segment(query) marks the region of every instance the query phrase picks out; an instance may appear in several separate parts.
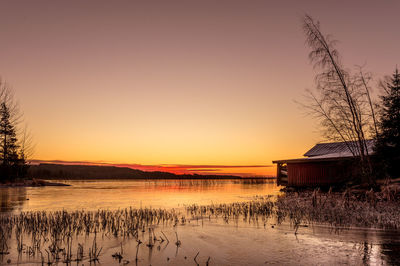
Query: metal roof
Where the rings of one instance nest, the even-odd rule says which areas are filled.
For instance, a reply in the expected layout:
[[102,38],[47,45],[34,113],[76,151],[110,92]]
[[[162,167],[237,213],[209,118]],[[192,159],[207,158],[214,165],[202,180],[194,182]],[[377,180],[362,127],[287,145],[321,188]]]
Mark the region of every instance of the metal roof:
[[[344,142],[333,142],[331,143],[321,143],[317,144],[303,155],[306,157],[296,159],[278,160],[273,161],[273,163],[297,163],[320,162],[327,161],[346,160],[350,160],[355,158],[347,146],[349,145],[355,148],[358,146],[358,142],[348,142],[347,144]],[[368,151],[369,156],[374,154],[374,150],[375,140],[366,140]]]
[[294,159],[276,160],[275,160],[271,162],[275,164],[292,163],[304,163],[323,162],[333,161],[344,160],[352,160],[356,157],[352,156],[336,156],[328,157],[320,156],[317,156],[313,157],[307,157]]
[[[352,141],[348,142],[342,142],[322,143],[316,144],[316,145],[304,154],[304,156],[309,157],[323,156],[327,156],[335,154],[336,156],[333,157],[342,157],[351,156],[353,155],[350,150],[348,146],[353,147],[357,150],[358,144],[358,142]],[[374,143],[375,144],[374,140],[366,140],[366,142],[368,150],[368,154],[373,154]]]

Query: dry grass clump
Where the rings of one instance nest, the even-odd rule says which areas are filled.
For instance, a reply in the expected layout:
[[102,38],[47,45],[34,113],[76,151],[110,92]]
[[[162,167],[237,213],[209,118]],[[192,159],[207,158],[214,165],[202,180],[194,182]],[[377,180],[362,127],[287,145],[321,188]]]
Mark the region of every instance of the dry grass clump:
[[201,206],[195,205],[186,206],[186,210],[188,214],[195,220],[207,218],[209,219],[214,218],[222,218],[227,224],[231,219],[236,220],[243,219],[243,221],[258,221],[259,218],[265,220],[271,216],[274,212],[275,203],[269,195],[265,197],[258,197],[254,200],[249,202],[241,202],[226,204],[214,204]]
[[290,222],[296,227],[301,223],[305,223],[309,224],[318,223],[327,224],[333,227],[343,227],[347,228],[356,227],[362,227],[386,229],[400,229],[400,206],[399,201],[387,200],[382,193],[375,193],[372,191],[354,194],[351,190],[347,190],[342,193],[320,193],[318,189],[313,192],[289,193],[277,198],[275,212],[279,222],[289,217]]
[[193,219],[216,218],[222,218],[227,223],[231,220],[237,220],[242,217],[244,221],[256,221],[260,218],[264,221],[271,217],[276,217],[278,224],[287,221],[295,228],[296,232],[300,224],[322,224],[331,226],[333,228],[341,228],[362,227],[388,229],[400,229],[400,206],[399,201],[392,196],[388,196],[386,192],[382,192],[376,193],[371,191],[355,194],[350,189],[342,193],[322,193],[318,190],[314,190],[313,192],[287,193],[276,198],[270,197],[261,197],[249,202],[242,202],[227,204],[215,204],[203,206],[193,205],[185,207],[187,212]]

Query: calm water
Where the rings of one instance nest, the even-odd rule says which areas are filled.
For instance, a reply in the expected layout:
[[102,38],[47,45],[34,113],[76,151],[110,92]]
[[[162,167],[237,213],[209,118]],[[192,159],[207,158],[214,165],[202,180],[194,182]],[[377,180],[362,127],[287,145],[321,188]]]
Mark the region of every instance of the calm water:
[[[172,243],[159,243],[151,250],[144,244],[140,246],[138,265],[196,265],[193,260],[198,252],[197,261],[204,266],[210,256],[210,265],[264,265],[268,264],[287,265],[334,265],[338,264],[363,265],[399,265],[400,232],[363,229],[346,230],[338,233],[322,226],[301,227],[296,236],[289,224],[275,225],[274,218],[266,222],[232,222],[226,223],[218,219],[193,220],[188,223],[174,227],[161,225],[154,227],[155,235],[160,236],[162,230]],[[180,210],[186,204],[204,204],[243,201],[251,200],[257,195],[276,195],[281,192],[274,182],[256,182],[232,180],[211,181],[197,180],[161,180],[159,181],[70,181],[70,187],[12,188],[0,189],[1,197],[1,209],[3,215],[33,210],[78,210],[114,209],[132,207],[174,208]],[[120,265],[111,255],[120,251],[121,242],[124,249],[124,259],[129,260],[131,265],[135,265],[136,243],[135,239],[104,236],[98,241],[103,249],[99,263],[103,265]],[[11,259],[11,264],[25,265],[40,264],[40,258],[29,258],[23,255],[19,257],[14,249],[10,248],[10,255],[0,256],[0,263],[6,263],[7,259]],[[91,244],[91,238],[82,236],[74,240],[74,244],[83,243],[86,250]],[[176,232],[182,244],[178,249],[174,244]],[[148,237],[147,233],[140,233],[140,237],[145,244]],[[17,242],[13,239],[7,244],[11,247],[15,247]],[[84,261],[85,266],[90,263]]]
[[13,188],[0,188],[1,202],[0,212],[7,212],[32,211],[43,210],[51,211],[56,210],[81,210],[114,209],[131,207],[138,208],[142,207],[163,208],[178,208],[190,204],[199,204],[224,203],[250,200],[256,195],[278,195],[280,188],[271,180],[181,180],[134,181],[126,180],[100,180],[98,181],[64,181],[71,187],[47,187]]

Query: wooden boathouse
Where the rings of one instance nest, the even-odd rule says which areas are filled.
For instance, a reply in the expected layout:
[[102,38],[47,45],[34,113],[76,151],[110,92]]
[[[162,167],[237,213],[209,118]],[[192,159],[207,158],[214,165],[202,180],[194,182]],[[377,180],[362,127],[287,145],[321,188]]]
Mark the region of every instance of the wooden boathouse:
[[[277,181],[278,185],[292,186],[297,187],[304,187],[329,186],[342,183],[348,180],[359,172],[359,165],[357,164],[356,157],[352,154],[348,148],[349,143],[341,142],[336,142],[332,143],[323,143],[317,144],[304,154],[303,158],[273,161],[274,164],[277,164]],[[367,140],[368,154],[373,154],[374,141]]]

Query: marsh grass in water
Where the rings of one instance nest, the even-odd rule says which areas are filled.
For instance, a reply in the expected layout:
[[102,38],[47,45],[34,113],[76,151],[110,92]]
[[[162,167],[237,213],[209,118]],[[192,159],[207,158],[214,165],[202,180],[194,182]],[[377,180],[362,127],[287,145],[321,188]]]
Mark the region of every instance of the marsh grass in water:
[[396,230],[400,228],[400,205],[398,200],[388,200],[383,193],[378,193],[370,192],[354,194],[349,189],[341,193],[320,193],[317,189],[316,191],[307,193],[291,193],[278,198],[275,204],[276,205],[275,214],[279,222],[288,219],[296,229],[300,223],[309,224],[322,224],[327,225],[333,228],[350,228],[357,227],[383,229],[392,229]]
[[276,219],[278,224],[285,222],[289,222],[293,227],[296,233],[300,225],[314,225],[319,224],[327,225],[333,228],[350,228],[357,227],[383,229],[392,229],[396,230],[400,228],[400,207],[399,200],[393,195],[388,196],[385,191],[377,193],[370,191],[363,193],[352,193],[351,190],[347,190],[342,193],[321,193],[318,189],[311,192],[302,192],[286,193],[285,195],[274,197],[270,196],[264,197],[256,197],[254,201],[226,204],[215,204],[203,206],[193,205],[186,207],[187,214],[191,215],[192,219],[215,218],[221,218],[226,222],[233,220],[243,219],[243,221],[265,221],[272,217]]
[[[289,193],[279,197],[272,196],[256,197],[251,201],[222,204],[200,205],[189,205],[182,209],[172,210],[143,208],[137,209],[132,208],[113,211],[109,210],[86,211],[24,212],[17,214],[4,214],[0,216],[0,256],[7,257],[12,251],[19,256],[11,258],[19,260],[25,255],[25,261],[45,265],[53,265],[59,263],[85,262],[92,263],[100,262],[105,255],[103,245],[107,239],[114,239],[118,241],[118,250],[111,255],[117,263],[127,264],[131,261],[137,263],[141,261],[140,247],[146,248],[151,255],[154,249],[159,250],[164,249],[170,244],[171,235],[169,239],[162,229],[172,231],[167,234],[173,234],[177,257],[180,248],[187,243],[181,240],[176,228],[181,226],[199,224],[204,222],[217,220],[223,224],[240,223],[266,227],[269,222],[273,229],[276,224],[289,223],[296,234],[301,226],[327,225],[334,229],[343,229],[357,227],[379,228],[386,229],[400,229],[400,205],[394,196],[388,198],[384,195],[371,192],[360,195],[352,194],[349,190],[342,193],[322,193],[317,190],[313,192]],[[135,242],[133,254],[125,253],[124,245],[130,242]],[[198,259],[199,251],[196,255],[191,257],[196,264],[200,264]],[[202,262],[208,265],[213,259],[205,253],[207,261]],[[184,253],[186,261],[188,255]]]
[[[119,239],[136,239],[139,246],[142,242],[139,235],[143,230],[149,229],[149,240],[147,244],[149,248],[153,247],[155,241],[165,242],[162,238],[157,238],[152,225],[176,226],[179,221],[177,214],[174,210],[167,211],[160,209],[123,209],[125,210],[111,211],[100,210],[96,211],[82,211],[68,212],[64,211],[52,212],[27,212],[11,215],[1,215],[0,220],[0,251],[1,255],[10,254],[9,249],[14,247],[8,247],[9,238],[10,240],[14,234],[17,244],[16,249],[20,257],[23,253],[30,257],[35,258],[39,256],[41,263],[51,265],[59,262],[68,263],[86,260],[91,263],[99,262],[102,254],[102,248],[101,244],[103,237],[113,237]],[[87,252],[84,251],[84,244],[91,238],[93,243],[87,248]],[[123,252],[121,243],[121,252],[115,256],[122,259]],[[85,242],[73,244],[73,241],[80,241]]]

